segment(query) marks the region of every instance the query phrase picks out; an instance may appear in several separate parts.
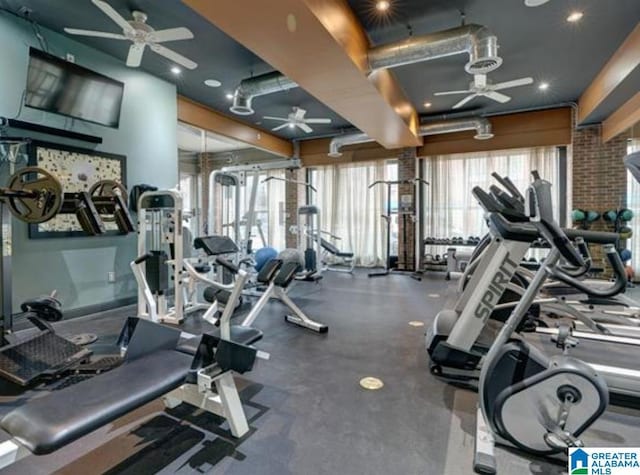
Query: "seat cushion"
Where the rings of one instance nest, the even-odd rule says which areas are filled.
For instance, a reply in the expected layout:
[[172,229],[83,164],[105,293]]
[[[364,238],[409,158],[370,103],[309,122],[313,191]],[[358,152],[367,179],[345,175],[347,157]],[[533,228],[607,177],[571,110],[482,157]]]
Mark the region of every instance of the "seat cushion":
[[46,454],[54,451],[180,386],[184,381],[190,369],[193,356],[173,350],[161,350],[126,363],[115,369],[82,382],[31,401],[7,414],[0,423],[1,427],[35,454]]
[[[245,345],[251,345],[262,339],[263,335],[262,331],[256,328],[238,325],[230,325],[231,335],[231,341]],[[197,351],[200,338],[196,336],[196,337],[182,339],[176,349],[190,355],[195,355]],[[218,327],[216,329],[206,333],[218,339],[220,338],[220,332]]]
[[223,289],[220,289],[210,286],[203,291],[203,299],[209,303],[213,303],[217,300],[220,304],[224,305],[228,302],[231,292]]

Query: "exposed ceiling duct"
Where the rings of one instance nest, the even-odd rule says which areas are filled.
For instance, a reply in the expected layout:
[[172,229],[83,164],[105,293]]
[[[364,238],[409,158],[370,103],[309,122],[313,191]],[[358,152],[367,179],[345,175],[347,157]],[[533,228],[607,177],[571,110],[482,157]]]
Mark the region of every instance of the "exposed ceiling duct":
[[369,142],[373,141],[368,135],[362,132],[356,132],[333,137],[330,143],[330,149],[328,154],[330,157],[337,158],[343,154],[340,151],[342,147],[356,144]]
[[[491,139],[493,136],[491,122],[485,118],[466,118],[431,122],[420,126],[418,134],[420,136],[434,135],[472,130],[477,131],[473,139],[482,140]],[[336,158],[342,156],[341,148],[348,145],[371,142],[374,141],[365,134],[361,132],[352,133],[334,137],[330,143],[328,156]]]
[[[368,61],[370,72],[380,69],[391,68],[466,53],[470,56],[464,70],[471,74],[482,74],[495,70],[502,64],[502,60],[498,55],[498,38],[486,27],[472,24],[411,38],[397,42],[372,48],[368,51]],[[253,115],[252,98],[298,87],[297,83],[275,71],[267,74],[243,80],[235,91],[231,112],[240,115]]]
[[250,115],[254,113],[252,106],[252,101],[254,97],[275,93],[298,87],[296,83],[280,73],[276,71],[266,74],[242,80],[240,84],[234,92],[233,103],[229,110],[238,115]]
[[465,53],[469,54],[469,60],[465,66],[465,70],[470,74],[485,74],[496,69],[502,64],[502,60],[498,55],[498,44],[497,37],[486,27],[472,24],[425,35],[414,37],[401,41],[376,47],[369,50],[368,57],[369,66],[372,71],[380,69],[391,68]]

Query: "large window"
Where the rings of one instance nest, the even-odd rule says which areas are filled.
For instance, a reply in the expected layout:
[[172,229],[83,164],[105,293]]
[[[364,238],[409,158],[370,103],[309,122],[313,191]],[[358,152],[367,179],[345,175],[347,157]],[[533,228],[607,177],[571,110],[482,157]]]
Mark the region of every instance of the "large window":
[[483,212],[470,191],[477,185],[488,191],[489,186],[497,183],[491,176],[492,172],[508,176],[520,190],[524,191],[531,181],[531,170],[538,170],[541,176],[553,184],[555,214],[557,219],[559,207],[559,162],[557,149],[553,147],[460,154],[430,157],[424,160],[424,177],[430,184],[426,189],[425,215],[423,222],[425,237],[458,237],[481,236],[487,232],[487,227],[483,217]]
[[[319,167],[309,170],[310,183],[317,189],[317,193],[309,193],[309,202],[320,207],[320,229],[342,237],[337,246],[355,253],[357,266],[382,266],[386,258],[386,223],[383,217],[387,212],[387,186],[377,186],[370,189],[368,185],[378,180],[397,180],[397,161],[381,161],[340,164]],[[391,189],[392,209],[391,248],[397,252],[397,189]]]
[[[254,226],[251,231],[253,248],[258,249],[268,245],[282,251],[286,246],[286,234],[284,216],[285,194],[285,182],[278,180],[264,181],[268,177],[273,177],[281,179],[285,178],[285,170],[269,170],[256,175],[251,172],[247,177],[240,194],[241,202],[240,206],[242,219],[246,219],[249,208],[254,180],[258,181],[256,192],[254,208]],[[245,229],[241,225],[241,231]]]
[[[626,242],[632,253],[632,266],[635,270],[640,268],[640,185],[628,171],[627,174],[627,207],[633,211],[635,216],[630,224],[633,234],[632,238]],[[628,147],[628,153],[640,151],[640,139],[630,140]]]

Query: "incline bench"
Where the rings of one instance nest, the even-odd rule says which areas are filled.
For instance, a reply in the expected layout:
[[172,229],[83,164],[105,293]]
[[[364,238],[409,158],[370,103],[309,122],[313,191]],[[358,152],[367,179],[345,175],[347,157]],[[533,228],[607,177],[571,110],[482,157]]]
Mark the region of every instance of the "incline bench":
[[[254,366],[257,350],[251,345],[263,337],[259,330],[246,327],[241,332],[233,331],[229,323],[231,312],[225,310],[220,320],[220,335],[205,334],[180,344],[180,330],[163,326],[145,319],[129,317],[122,330],[117,344],[124,353],[124,363],[115,369],[29,402],[7,414],[0,422],[0,426],[11,435],[13,439],[0,444],[0,469],[31,453],[38,455],[50,453],[163,395],[167,406],[174,407],[182,402],[186,402],[228,419],[233,437],[243,437],[249,429],[233,377],[233,371],[241,374],[250,371]],[[231,264],[225,263],[232,270],[244,273]],[[231,297],[236,299],[240,292],[238,287]]]
[[[331,239],[340,240],[341,238],[325,231],[320,231],[320,233],[315,235],[315,238],[320,240],[321,249],[322,247],[324,254],[322,261],[324,265],[323,271],[331,271],[338,272],[353,273],[354,267],[355,266],[354,253],[352,252],[341,251],[334,243],[322,237],[321,234],[327,234]],[[329,254],[342,260],[337,263],[343,267],[333,267],[325,263],[325,258]]]

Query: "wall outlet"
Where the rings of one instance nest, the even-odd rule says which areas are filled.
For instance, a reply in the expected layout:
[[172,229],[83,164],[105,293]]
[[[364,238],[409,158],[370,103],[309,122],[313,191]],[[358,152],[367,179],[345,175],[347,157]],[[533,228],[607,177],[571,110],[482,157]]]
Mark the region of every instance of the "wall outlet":
[[111,283],[115,283],[116,281],[116,277],[115,272],[111,271],[112,272],[108,272],[108,282]]
[[66,53],[66,61],[73,63],[75,63],[75,57],[74,55],[70,53]]

